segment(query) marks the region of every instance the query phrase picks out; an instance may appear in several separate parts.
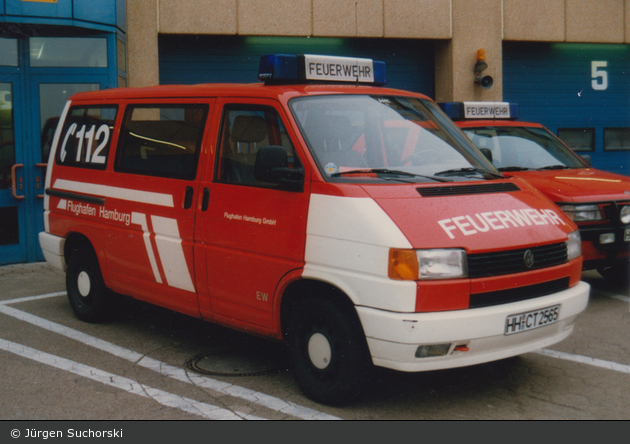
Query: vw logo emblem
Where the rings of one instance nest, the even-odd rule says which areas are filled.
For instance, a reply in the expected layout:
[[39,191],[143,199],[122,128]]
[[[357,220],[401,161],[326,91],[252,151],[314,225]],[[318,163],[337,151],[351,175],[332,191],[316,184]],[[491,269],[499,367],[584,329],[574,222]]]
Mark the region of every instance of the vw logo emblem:
[[531,250],[527,250],[523,255],[523,259],[525,267],[529,269],[533,267],[535,261],[533,252]]

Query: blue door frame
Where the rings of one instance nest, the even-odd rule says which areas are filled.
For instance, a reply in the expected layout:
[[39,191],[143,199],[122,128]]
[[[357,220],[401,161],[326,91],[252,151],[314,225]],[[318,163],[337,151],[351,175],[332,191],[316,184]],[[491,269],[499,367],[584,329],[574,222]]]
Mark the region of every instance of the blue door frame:
[[[10,83],[12,87],[13,117],[15,150],[14,179],[16,183],[16,190],[0,190],[0,208],[17,208],[19,231],[19,244],[0,245],[0,265],[14,263],[39,261],[44,259],[38,240],[38,233],[44,230],[43,213],[43,202],[46,158],[42,158],[41,136],[40,91],[43,85],[75,85],[79,90],[84,86],[88,89],[104,89],[116,86],[117,79],[116,56],[116,35],[103,36],[108,39],[108,68],[66,68],[60,67],[34,68],[29,66],[28,53],[28,38],[19,39],[19,67],[0,67],[0,83]],[[67,98],[61,94],[59,98],[59,114]],[[0,220],[0,224],[8,222]]]
[[[26,227],[23,222],[27,220],[26,214],[28,205],[24,196],[24,170],[18,165],[24,165],[24,136],[23,132],[17,129],[24,128],[24,118],[23,114],[24,108],[15,104],[15,97],[23,97],[23,86],[19,75],[0,72],[0,83],[11,85],[13,127],[14,131],[13,144],[15,148],[15,159],[13,168],[11,169],[12,181],[16,185],[15,190],[7,188],[0,189],[0,209],[16,209],[18,222],[20,228],[18,232],[17,244],[0,245],[0,264],[26,261],[28,256],[26,249],[27,240]],[[5,230],[13,226],[13,221],[8,220],[5,215],[5,220],[0,220],[0,224],[4,225]],[[5,140],[5,144],[10,146],[10,140]],[[20,179],[22,183],[22,189],[20,189]]]

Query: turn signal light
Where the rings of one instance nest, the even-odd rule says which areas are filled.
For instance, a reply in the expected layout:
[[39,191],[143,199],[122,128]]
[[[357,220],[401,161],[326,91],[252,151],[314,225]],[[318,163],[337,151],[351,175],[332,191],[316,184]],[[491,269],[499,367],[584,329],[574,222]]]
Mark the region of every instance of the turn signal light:
[[397,249],[390,249],[389,254],[388,274],[389,278],[397,280],[418,280],[418,262],[416,252],[413,250]]

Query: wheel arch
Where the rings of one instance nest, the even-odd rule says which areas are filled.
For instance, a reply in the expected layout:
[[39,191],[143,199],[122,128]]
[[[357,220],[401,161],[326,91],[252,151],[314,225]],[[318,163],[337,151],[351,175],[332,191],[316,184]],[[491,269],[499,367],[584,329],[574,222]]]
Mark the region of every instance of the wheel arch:
[[89,250],[96,255],[98,259],[98,255],[91,241],[86,235],[76,232],[72,232],[67,235],[64,247],[64,254],[66,262],[67,263],[72,260],[72,258],[78,251],[83,250]]
[[328,282],[312,279],[299,279],[290,283],[283,292],[280,305],[280,327],[283,338],[285,336],[289,318],[292,312],[298,303],[310,297],[317,297],[328,301],[337,305],[345,311],[347,315],[352,317],[358,327],[363,330],[354,304],[348,295],[339,288]]

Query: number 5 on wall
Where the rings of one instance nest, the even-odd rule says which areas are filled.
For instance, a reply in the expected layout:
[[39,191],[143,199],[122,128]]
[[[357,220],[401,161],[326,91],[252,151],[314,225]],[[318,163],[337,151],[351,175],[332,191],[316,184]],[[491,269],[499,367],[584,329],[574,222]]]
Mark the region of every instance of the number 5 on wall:
[[591,83],[593,90],[606,90],[608,86],[608,72],[602,68],[607,68],[607,61],[591,61],[591,77],[592,79]]

